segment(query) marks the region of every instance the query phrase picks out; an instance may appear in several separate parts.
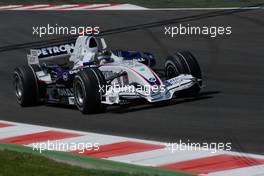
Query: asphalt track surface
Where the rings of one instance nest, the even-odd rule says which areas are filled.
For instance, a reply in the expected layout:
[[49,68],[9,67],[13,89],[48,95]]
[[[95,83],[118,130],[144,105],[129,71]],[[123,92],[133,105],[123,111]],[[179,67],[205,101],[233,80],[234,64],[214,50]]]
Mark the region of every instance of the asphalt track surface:
[[[264,10],[254,10],[246,12],[185,22],[195,26],[232,26],[232,35],[213,38],[206,36],[179,36],[172,38],[164,35],[164,26],[132,31],[104,36],[110,48],[130,49],[154,52],[158,61],[158,67],[162,67],[165,57],[169,54],[179,50],[190,50],[197,58],[201,66],[204,77],[204,82],[207,87],[202,92],[200,98],[192,99],[176,99],[169,103],[161,105],[144,104],[127,107],[109,107],[106,113],[91,115],[83,115],[77,110],[73,108],[53,106],[48,105],[26,108],[21,108],[17,103],[13,94],[12,81],[12,71],[16,66],[26,64],[26,57],[27,49],[8,50],[0,53],[0,119],[48,126],[118,135],[169,142],[189,141],[196,142],[232,142],[233,150],[252,153],[264,154],[264,92],[264,37]],[[77,26],[84,25],[99,25],[102,30],[175,18],[209,12],[197,11],[148,11],[82,12],[1,12],[0,14],[0,48],[4,46],[43,40],[54,37],[41,38],[32,35],[32,26],[49,24],[71,25]]]

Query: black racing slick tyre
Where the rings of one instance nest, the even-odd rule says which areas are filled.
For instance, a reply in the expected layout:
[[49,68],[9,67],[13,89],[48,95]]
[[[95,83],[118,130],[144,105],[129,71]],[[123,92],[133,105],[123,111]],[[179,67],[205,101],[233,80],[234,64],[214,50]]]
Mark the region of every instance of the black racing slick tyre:
[[39,85],[37,77],[35,73],[36,71],[40,71],[41,70],[39,66],[35,65],[24,65],[26,66],[22,66],[15,68],[13,75],[13,82],[15,90],[15,94],[17,102],[22,106],[26,107],[29,106],[34,106],[39,104],[41,96],[44,96],[41,94],[44,94],[43,90],[41,89],[41,85]]
[[168,57],[165,62],[165,74],[167,79],[169,79],[177,76],[181,74],[190,74],[198,80],[196,84],[190,88],[179,92],[178,95],[184,96],[187,95],[193,96],[197,95],[200,91],[200,87],[202,86],[202,75],[200,67],[198,62],[194,56],[188,51],[181,51],[183,52],[178,52],[173,55]]
[[101,103],[103,94],[105,93],[101,90],[103,90],[106,83],[104,76],[98,68],[88,68],[90,69],[83,70],[77,73],[74,79],[73,83],[73,87],[75,104],[80,111],[84,114],[91,114],[104,112],[107,106]]

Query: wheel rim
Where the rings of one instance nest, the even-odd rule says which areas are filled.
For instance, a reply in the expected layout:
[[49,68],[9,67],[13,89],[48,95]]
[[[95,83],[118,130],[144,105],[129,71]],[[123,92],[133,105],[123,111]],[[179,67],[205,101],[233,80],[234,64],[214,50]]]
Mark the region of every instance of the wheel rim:
[[78,80],[75,85],[75,97],[76,101],[79,106],[82,106],[84,102],[84,93],[83,88],[80,82]]
[[23,83],[21,77],[16,73],[14,77],[14,81],[15,91],[16,97],[20,100],[23,94]]
[[166,75],[168,79],[170,79],[176,77],[178,74],[177,70],[170,64],[169,64],[166,69]]

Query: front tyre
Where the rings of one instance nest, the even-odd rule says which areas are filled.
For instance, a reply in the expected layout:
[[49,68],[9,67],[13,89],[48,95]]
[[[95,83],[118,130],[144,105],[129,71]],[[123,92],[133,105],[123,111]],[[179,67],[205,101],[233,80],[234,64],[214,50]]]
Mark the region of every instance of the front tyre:
[[86,114],[99,113],[104,111],[106,107],[105,105],[101,103],[102,99],[103,92],[100,91],[100,87],[104,86],[105,84],[104,76],[102,74],[99,69],[95,68],[88,68],[90,69],[83,70],[77,73],[74,79],[73,84],[73,88],[74,94],[75,104],[80,111],[84,114]]
[[181,52],[177,52],[173,55],[168,57],[165,62],[165,74],[167,79],[168,79],[179,76],[181,74],[189,74],[196,78],[197,80],[197,84],[188,89],[180,91],[177,95],[180,96],[195,96],[200,92],[200,88],[202,85],[202,75],[200,67],[195,57],[188,51],[183,51]]

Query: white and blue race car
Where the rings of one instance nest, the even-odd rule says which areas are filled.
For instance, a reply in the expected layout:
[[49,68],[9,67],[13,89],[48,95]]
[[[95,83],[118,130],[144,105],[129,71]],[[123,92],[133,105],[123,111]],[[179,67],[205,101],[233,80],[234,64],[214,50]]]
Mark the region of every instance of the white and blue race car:
[[24,66],[16,67],[13,74],[15,93],[17,101],[21,106],[33,106],[42,103],[50,103],[71,105],[75,105],[83,114],[92,113],[99,113],[104,111],[108,105],[119,104],[126,104],[135,100],[142,99],[151,103],[169,100],[175,97],[184,95],[191,96],[197,96],[202,86],[202,74],[198,63],[194,56],[188,51],[178,52],[173,55],[168,57],[165,61],[164,69],[157,71],[153,69],[156,61],[151,53],[130,51],[123,51],[119,50],[113,51],[109,51],[103,38],[98,39],[93,36],[79,36],[74,44],[67,44],[31,50],[28,56],[28,64]]

